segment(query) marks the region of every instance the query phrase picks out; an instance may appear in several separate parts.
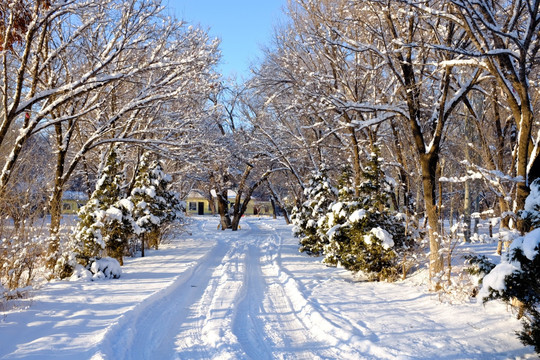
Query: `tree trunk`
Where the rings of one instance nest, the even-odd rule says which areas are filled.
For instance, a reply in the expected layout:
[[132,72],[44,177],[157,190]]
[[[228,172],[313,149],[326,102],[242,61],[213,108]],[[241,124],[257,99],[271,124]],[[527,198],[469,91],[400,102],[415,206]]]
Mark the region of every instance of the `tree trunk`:
[[[438,204],[437,209],[439,217],[440,227],[439,226],[440,231],[440,235],[444,237],[445,233],[444,215],[443,206],[443,188],[442,184],[439,180],[438,183]],[[437,168],[437,172],[436,176],[438,180],[439,179],[443,176],[444,164],[444,159],[443,159]]]
[[246,192],[243,201],[241,201],[241,197],[242,191],[245,185],[247,178],[253,167],[250,165],[248,165],[243,175],[237,195],[233,213],[232,228],[233,231],[237,231],[240,219],[244,214],[250,201],[254,191],[263,183],[266,182],[270,172],[264,173],[259,180],[249,187]]
[[272,194],[274,201],[276,201],[282,210],[283,211],[283,215],[287,225],[290,225],[291,222],[286,209],[281,198],[274,188],[272,184],[268,178],[267,180],[268,188]]
[[254,189],[250,188],[243,201],[241,201],[237,196],[237,203],[235,203],[232,221],[231,224],[232,231],[237,231],[239,227],[239,223],[241,218],[244,214],[247,208],[249,202],[251,198],[252,193]]
[[233,217],[231,225],[233,231],[237,231],[240,219],[243,215],[246,209],[251,196],[252,191],[248,191],[243,201],[242,200],[242,196],[246,182],[253,168],[252,164],[247,164],[237,189],[236,197],[233,209]]
[[227,188],[220,193],[217,193],[218,211],[218,212],[220,216],[220,225],[222,231],[231,227],[231,220],[229,214],[228,209]]
[[[519,133],[517,153],[517,161],[516,176],[523,178],[517,184],[514,206],[514,213],[524,209],[525,201],[530,191],[528,184],[528,173],[527,169],[528,165],[528,159],[532,120],[533,116],[527,107],[522,106],[521,125],[519,128]],[[526,221],[519,217],[517,221],[517,229],[523,233],[529,231]]]
[[53,270],[60,255],[59,253],[60,245],[60,239],[58,234],[60,229],[61,216],[62,206],[61,200],[63,192],[61,185],[59,186],[55,179],[55,186],[49,204],[49,208],[51,219],[49,242],[47,251],[48,257],[47,256],[46,266],[49,270]]
[[477,235],[478,233],[479,218],[480,208],[480,197],[481,196],[477,195],[475,201],[475,213],[474,222],[473,233]]
[[[464,183],[464,198],[463,202],[464,228],[464,237],[466,242],[470,242],[471,232],[471,201],[470,180],[466,179]],[[469,164],[471,160],[469,144],[471,141],[471,135],[472,131],[471,120],[469,116],[466,116],[464,125],[465,129],[464,134],[464,139],[465,141],[464,148],[465,159]],[[489,147],[488,149],[484,152],[489,152]],[[478,120],[476,123],[479,126]],[[489,157],[486,154],[485,157]]]
[[231,227],[232,231],[237,231],[239,227],[239,225],[240,219],[242,215],[238,214],[233,214],[233,217],[231,223]]
[[[358,142],[355,131],[355,128],[351,125],[348,128],[349,134],[351,141],[351,148],[353,164],[354,176],[354,182],[355,196],[359,196],[359,192],[362,176],[362,171],[360,163],[360,158]],[[349,124],[351,124],[351,120],[347,115],[346,119]]]
[[[394,140],[396,144],[395,150],[397,159],[400,165],[398,174],[400,183],[399,182],[397,200],[398,204],[396,208],[397,211],[403,211],[408,214],[411,211],[410,206],[410,188],[409,177],[406,171],[406,162],[401,143],[396,126],[393,120],[391,120],[390,123]],[[399,204],[402,198],[402,205]]]
[[48,248],[48,254],[47,267],[52,270],[55,266],[59,256],[58,252],[60,246],[58,234],[59,233],[62,214],[62,201],[64,182],[64,166],[67,153],[67,148],[62,147],[63,140],[61,124],[56,124],[55,128],[57,148],[56,167],[55,172],[54,185],[50,199],[49,206],[49,211],[51,216],[50,233],[50,238]]
[[463,206],[464,222],[464,230],[463,228],[464,233],[465,241],[470,243],[471,229],[471,204],[470,185],[470,181],[465,179],[464,186],[464,201]]
[[437,231],[438,227],[438,217],[435,198],[435,177],[436,159],[428,154],[424,154],[420,156],[422,172],[422,181],[424,193],[424,202],[426,215],[429,227],[428,231],[430,244],[430,279],[442,271],[444,267],[443,262],[443,258],[440,252],[441,248],[439,235]]
[[[454,197],[455,196],[451,195],[450,200],[449,219],[449,227],[452,228],[453,228],[454,222]],[[453,194],[453,183],[450,183],[450,194]]]
[[214,200],[212,195],[211,192],[208,192],[206,197],[208,201],[210,209],[212,215],[215,215],[216,213],[216,209]]

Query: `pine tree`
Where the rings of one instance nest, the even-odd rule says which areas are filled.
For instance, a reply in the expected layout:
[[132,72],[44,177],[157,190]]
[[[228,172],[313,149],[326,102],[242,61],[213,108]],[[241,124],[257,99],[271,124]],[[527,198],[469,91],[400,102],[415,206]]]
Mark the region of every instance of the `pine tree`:
[[129,200],[124,199],[122,188],[124,181],[124,175],[121,168],[122,164],[119,160],[114,147],[108,155],[105,166],[99,179],[96,184],[96,188],[86,205],[81,208],[78,215],[79,221],[71,248],[71,252],[75,255],[76,262],[84,266],[89,266],[91,261],[106,254],[117,259],[122,265],[124,251],[129,237],[133,231],[130,219],[130,205]]
[[395,216],[390,213],[388,190],[383,182],[384,174],[381,170],[377,152],[373,152],[363,172],[363,181],[360,185],[356,196],[350,180],[350,174],[346,173],[340,184],[339,197],[338,201],[331,206],[330,210],[320,223],[319,233],[326,234],[328,241],[324,248],[324,257],[323,262],[332,265],[339,265],[354,272],[362,272],[370,280],[393,280],[399,272],[399,262],[404,252],[412,245],[412,241],[405,233],[405,229],[401,222]]
[[144,249],[145,241],[151,246],[157,248],[161,235],[161,231],[162,227],[178,218],[181,210],[180,202],[175,194],[167,189],[172,180],[169,175],[165,174],[161,165],[158,161],[154,161],[150,162],[146,154],[142,157],[139,169],[137,173],[134,186],[130,198],[134,205],[133,217],[139,229],[139,233],[141,236],[142,252],[144,257]]
[[313,173],[308,185],[304,190],[304,194],[307,200],[298,208],[296,207],[292,210],[291,217],[291,221],[294,226],[293,232],[295,236],[299,238],[300,248],[300,252],[305,252],[310,255],[318,256],[322,254],[323,248],[326,242],[326,237],[321,235],[318,231],[318,223],[324,216],[328,210],[329,205],[333,202],[337,195],[337,190],[332,186],[328,177],[326,168],[322,165],[320,171]]
[[[525,203],[525,210],[522,214],[534,229],[523,236],[514,240],[500,263],[493,268],[482,280],[483,286],[479,294],[484,302],[495,299],[500,299],[511,305],[518,304],[518,318],[522,318],[523,330],[517,333],[519,339],[526,345],[533,345],[536,352],[540,354],[540,278],[537,274],[540,274],[540,221],[540,180],[535,180],[531,185],[531,192]],[[499,279],[504,278],[502,285]]]

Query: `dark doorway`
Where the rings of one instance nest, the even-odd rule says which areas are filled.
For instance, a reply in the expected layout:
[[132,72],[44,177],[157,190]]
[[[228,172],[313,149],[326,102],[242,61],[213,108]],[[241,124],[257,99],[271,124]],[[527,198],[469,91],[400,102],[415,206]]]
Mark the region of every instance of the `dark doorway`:
[[204,215],[204,202],[198,202],[198,215]]

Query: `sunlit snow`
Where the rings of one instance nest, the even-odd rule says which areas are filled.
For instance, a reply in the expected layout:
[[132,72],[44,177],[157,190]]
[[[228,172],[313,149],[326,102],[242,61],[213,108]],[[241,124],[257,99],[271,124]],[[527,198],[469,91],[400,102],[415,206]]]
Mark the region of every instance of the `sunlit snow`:
[[533,348],[523,346],[513,333],[522,326],[501,302],[485,303],[467,302],[451,304],[440,300],[440,295],[427,291],[425,273],[421,271],[404,281],[393,283],[371,283],[358,281],[347,271],[322,265],[320,260],[298,252],[298,243],[282,220],[242,218],[242,229],[236,232],[217,230],[218,218],[214,217],[194,218],[189,230],[157,250],[148,250],[146,257],[126,258],[120,279],[63,281],[51,282],[36,291],[31,299],[15,299],[0,310],[0,359],[289,359],[535,359]]

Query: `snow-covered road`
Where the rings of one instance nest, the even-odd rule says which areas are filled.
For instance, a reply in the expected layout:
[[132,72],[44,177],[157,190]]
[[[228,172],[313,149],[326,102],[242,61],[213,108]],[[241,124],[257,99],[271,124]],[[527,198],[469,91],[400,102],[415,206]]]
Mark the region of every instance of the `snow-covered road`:
[[523,347],[512,333],[520,324],[499,304],[489,304],[486,308],[476,304],[449,305],[439,302],[435,296],[409,283],[356,283],[346,271],[322,266],[317,260],[298,253],[296,240],[291,237],[291,230],[279,220],[248,218],[242,220],[242,228],[239,232],[217,231],[217,218],[195,218],[190,232],[157,251],[150,251],[146,258],[127,259],[122,278],[117,280],[90,282],[59,282],[48,284],[29,302],[21,300],[18,308],[5,311],[0,319],[0,359],[7,359],[333,359],[483,359],[534,358],[532,349]]

